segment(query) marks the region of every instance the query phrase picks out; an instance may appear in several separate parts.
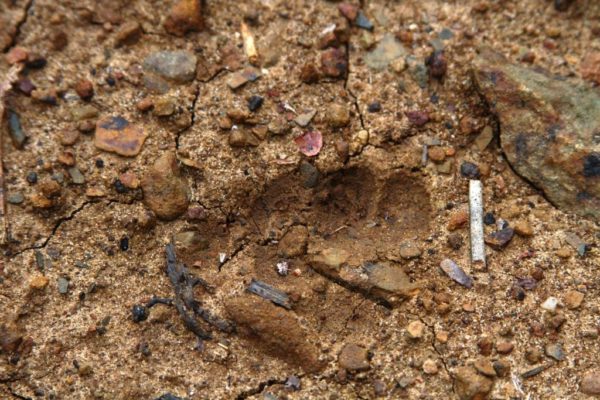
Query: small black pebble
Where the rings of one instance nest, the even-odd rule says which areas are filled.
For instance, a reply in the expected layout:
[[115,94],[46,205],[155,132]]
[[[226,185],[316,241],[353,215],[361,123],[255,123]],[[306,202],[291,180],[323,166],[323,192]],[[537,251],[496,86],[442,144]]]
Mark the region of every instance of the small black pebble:
[[120,243],[119,246],[122,251],[127,251],[129,248],[129,238],[125,236],[120,239]]
[[95,164],[97,168],[103,168],[104,166],[104,161],[101,159],[96,159]]
[[255,111],[259,109],[262,105],[264,100],[262,96],[254,95],[249,98],[248,103],[248,107],[250,111]]
[[424,64],[428,67],[429,73],[432,77],[438,79],[442,79],[446,73],[447,69],[447,61],[443,50],[436,50],[427,57]]
[[127,192],[127,189],[119,179],[116,179],[114,183],[115,190],[119,193],[121,193],[122,194]]
[[152,354],[150,349],[147,343],[146,342],[142,342],[138,347],[139,351],[146,357],[148,357]]
[[494,216],[491,212],[487,212],[484,216],[483,220],[484,224],[489,225],[493,225],[496,221],[495,217]]
[[32,184],[33,184],[37,183],[38,179],[37,173],[32,171],[33,172],[29,172],[26,178],[29,183]]
[[166,393],[155,399],[156,400],[185,400],[181,398],[170,393]]
[[471,179],[477,179],[480,177],[480,173],[479,169],[476,164],[469,162],[463,162],[460,168],[461,174],[464,177]]
[[116,81],[112,76],[108,76],[106,79],[106,83],[110,86],[112,87],[115,86],[116,82]]
[[37,55],[32,57],[32,59],[27,61],[25,66],[31,69],[40,69],[46,66],[47,62],[47,61],[44,57]]
[[376,101],[368,105],[368,112],[372,113],[379,112],[380,112],[382,108],[380,103]]
[[135,323],[138,323],[144,321],[148,318],[148,311],[146,307],[142,305],[134,305],[132,309],[132,318]]
[[572,2],[573,4],[573,0],[554,0],[554,6],[557,11],[564,11],[568,10],[568,9]]
[[596,152],[591,152],[584,160],[583,175],[588,178],[592,177],[596,177],[600,176],[600,153]]

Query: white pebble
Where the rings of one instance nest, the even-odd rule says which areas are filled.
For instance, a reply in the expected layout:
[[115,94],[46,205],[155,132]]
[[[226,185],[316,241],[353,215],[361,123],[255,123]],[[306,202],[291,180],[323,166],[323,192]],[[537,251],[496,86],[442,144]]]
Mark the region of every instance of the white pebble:
[[554,297],[548,297],[540,307],[544,309],[553,312],[555,311],[558,304],[558,299]]
[[281,261],[276,264],[278,274],[282,276],[287,276],[289,267],[288,262],[284,261]]

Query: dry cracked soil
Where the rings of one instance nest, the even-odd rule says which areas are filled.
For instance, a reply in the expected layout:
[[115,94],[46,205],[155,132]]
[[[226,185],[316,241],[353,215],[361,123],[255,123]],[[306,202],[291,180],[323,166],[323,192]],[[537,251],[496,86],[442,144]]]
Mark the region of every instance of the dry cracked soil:
[[[345,2],[318,0],[203,1],[195,0],[0,0],[0,83],[14,75],[0,90],[3,175],[2,254],[0,261],[0,399],[524,399],[585,399],[600,395],[600,229],[600,3],[594,0],[369,0]],[[487,264],[471,264],[469,180],[482,181]],[[449,264],[465,273],[458,283],[447,274]]]

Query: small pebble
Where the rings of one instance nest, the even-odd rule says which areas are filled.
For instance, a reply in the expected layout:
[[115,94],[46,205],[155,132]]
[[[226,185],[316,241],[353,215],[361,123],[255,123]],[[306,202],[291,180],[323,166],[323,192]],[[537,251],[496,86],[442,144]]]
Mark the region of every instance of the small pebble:
[[498,231],[496,231],[486,236],[484,240],[488,245],[496,250],[500,250],[506,246],[510,242],[514,235],[514,228],[507,227]]
[[344,105],[333,103],[327,108],[326,115],[326,119],[328,123],[331,127],[338,128],[346,126],[350,123],[350,114],[347,107]]
[[373,102],[368,105],[368,112],[373,113],[380,112],[382,109],[380,102],[376,101],[377,102]]
[[449,338],[449,332],[445,331],[437,331],[435,336],[437,341],[443,344],[447,342]]
[[148,136],[143,127],[129,123],[129,121],[120,116],[110,116],[101,119],[97,122],[94,143],[97,148],[108,152],[112,152],[123,156],[130,157],[136,156],[140,152],[145,141]]
[[31,171],[31,172],[28,173],[26,179],[30,184],[36,184],[38,180],[38,177],[36,172]]
[[406,330],[408,334],[411,339],[419,339],[423,337],[425,326],[421,321],[413,321],[408,324]]
[[436,79],[441,79],[445,76],[447,69],[447,61],[443,50],[435,50],[425,59],[425,64],[428,68],[430,76]]
[[285,387],[291,389],[295,391],[297,391],[301,389],[301,383],[300,379],[296,376],[293,375],[288,377],[285,383]]
[[58,290],[60,294],[65,294],[68,292],[69,288],[69,281],[63,277],[59,277],[57,282],[58,286]]
[[485,376],[494,377],[496,376],[496,372],[491,361],[489,359],[485,358],[479,358],[473,363],[473,367],[480,373]]
[[529,222],[527,221],[518,221],[518,222],[514,224],[514,230],[517,235],[524,237],[532,237],[534,233],[533,228]]
[[81,184],[85,183],[85,178],[84,176],[78,168],[74,167],[68,169],[68,172],[74,184]]
[[351,343],[345,345],[338,357],[338,362],[341,368],[343,368],[349,371],[359,371],[369,369],[368,350],[361,346],[356,344]]
[[135,44],[141,37],[143,32],[140,24],[136,21],[128,21],[120,26],[115,36],[115,47],[120,47],[122,46]]
[[600,370],[590,370],[584,374],[583,378],[580,385],[580,392],[591,395],[600,395]]
[[447,227],[449,231],[453,231],[465,226],[469,218],[469,214],[467,210],[463,208],[453,213],[451,216]]
[[9,109],[8,114],[9,132],[13,142],[14,146],[18,149],[22,149],[25,143],[27,138],[23,131],[21,124],[20,118],[18,114],[10,110]]
[[183,36],[187,33],[201,31],[204,29],[204,22],[202,8],[203,2],[195,0],[179,0],[172,7],[164,23],[164,29],[170,34],[176,36]]
[[464,161],[461,165],[460,170],[462,176],[469,179],[479,179],[480,175],[480,171],[477,165],[473,163]]
[[532,348],[528,349],[525,353],[525,358],[529,364],[536,364],[540,362],[542,358],[542,353],[538,349]]
[[334,78],[340,78],[345,76],[348,70],[348,61],[346,57],[346,52],[340,48],[331,48],[326,50],[321,53],[321,69],[324,75]]
[[493,367],[498,377],[507,377],[510,371],[510,363],[507,361],[501,360],[497,360],[493,362]]
[[417,244],[414,241],[408,240],[404,241],[400,244],[400,256],[405,259],[411,259],[420,257],[421,253],[421,251]]
[[561,361],[565,359],[565,356],[561,346],[559,344],[553,343],[555,344],[548,344],[545,348],[545,354],[550,357],[557,361]]
[[13,204],[20,204],[24,201],[24,197],[23,193],[19,192],[15,193],[13,193],[9,195],[7,199],[8,203]]
[[89,100],[93,97],[94,93],[94,88],[92,82],[86,79],[81,79],[83,80],[78,81],[75,87],[75,90],[79,97],[84,100]]
[[148,318],[148,310],[145,306],[135,304],[132,308],[132,318],[135,323],[138,323],[144,321]]
[[424,361],[423,366],[423,372],[429,375],[434,375],[438,373],[439,369],[438,365],[436,361],[431,359],[428,359]]
[[585,295],[582,293],[578,291],[574,290],[570,290],[565,294],[564,301],[567,308],[572,310],[576,309],[580,307],[584,299]]
[[559,302],[557,298],[555,297],[549,297],[542,303],[541,308],[551,312],[555,312],[558,304]]
[[465,273],[463,269],[458,266],[453,260],[449,259],[444,259],[440,264],[440,268],[453,280],[463,286],[470,289],[473,285],[473,279]]
[[496,220],[493,214],[494,213],[488,212],[484,215],[483,223],[487,225],[494,225],[496,222]]
[[119,243],[119,247],[121,251],[127,251],[129,248],[129,238],[126,236],[125,236],[121,238]]
[[46,276],[42,275],[37,275],[30,280],[29,285],[30,288],[36,290],[41,290],[48,286],[49,280]]
[[354,20],[354,24],[358,27],[367,30],[373,30],[374,27],[372,23],[371,23],[363,12],[359,10],[356,19]]
[[116,179],[113,185],[117,193],[123,194],[127,192],[128,190],[128,188],[118,179]]
[[448,234],[447,242],[449,247],[455,250],[459,250],[462,247],[463,243],[463,238],[461,234],[457,232],[456,232],[449,235]]
[[60,141],[62,145],[67,146],[71,146],[75,144],[78,141],[79,137],[79,133],[78,131],[73,129],[69,129],[61,132]]
[[512,352],[514,348],[514,346],[511,342],[505,341],[499,341],[496,345],[496,351],[500,354],[508,354]]
[[428,148],[428,155],[431,160],[437,163],[443,162],[445,160],[446,156],[446,152],[442,147],[438,146],[433,146]]
[[143,62],[143,70],[148,73],[153,73],[163,78],[179,83],[191,82],[195,78],[196,72],[197,58],[195,54],[188,51],[177,50],[173,51],[161,51],[152,53],[145,58]]
[[249,98],[248,103],[248,109],[253,112],[257,110],[262,106],[264,99],[263,97],[256,95],[254,95]]

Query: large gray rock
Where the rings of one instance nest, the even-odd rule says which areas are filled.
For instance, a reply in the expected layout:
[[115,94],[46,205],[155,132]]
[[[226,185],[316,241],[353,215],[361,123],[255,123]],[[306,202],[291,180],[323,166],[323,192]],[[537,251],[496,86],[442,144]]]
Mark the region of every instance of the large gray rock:
[[186,51],[179,50],[177,51],[162,51],[152,53],[145,58],[143,64],[143,68],[146,73],[151,73],[156,74],[166,79],[181,83],[192,81],[195,77],[197,62],[197,58],[193,53]]
[[490,106],[491,111],[497,115],[500,123],[500,142],[509,162],[517,173],[542,190],[552,203],[562,209],[600,219],[600,95],[598,90],[586,86],[582,83],[567,81],[509,63],[505,58],[488,50],[484,50],[474,63],[474,77],[477,89]]

